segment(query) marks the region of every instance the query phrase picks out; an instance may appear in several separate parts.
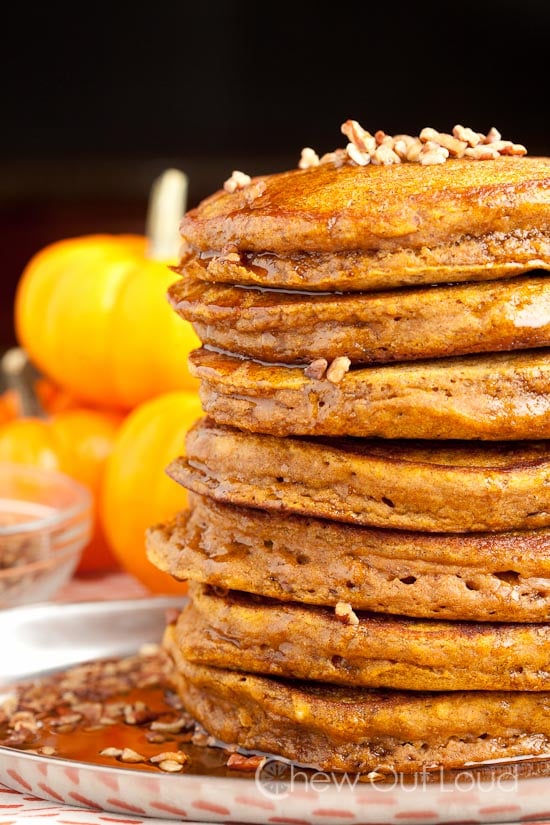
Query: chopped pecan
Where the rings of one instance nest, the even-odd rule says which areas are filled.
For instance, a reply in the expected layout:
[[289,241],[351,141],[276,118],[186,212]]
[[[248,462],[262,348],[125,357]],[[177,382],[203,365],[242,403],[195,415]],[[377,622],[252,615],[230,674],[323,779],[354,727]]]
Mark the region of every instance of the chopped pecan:
[[338,602],[335,607],[335,616],[341,621],[346,624],[356,626],[359,624],[359,619],[349,603],[342,602]]
[[266,757],[257,755],[247,756],[237,753],[232,753],[229,757],[227,763],[227,767],[231,769],[246,771],[251,771],[255,772],[259,768],[266,762]]
[[319,380],[323,377],[328,367],[328,363],[326,359],[322,358],[318,358],[313,361],[306,367],[304,371],[304,375],[308,378]]
[[167,752],[162,752],[151,757],[149,761],[154,764],[167,760],[178,762],[181,766],[189,761],[189,756],[181,751],[165,751]]
[[167,772],[178,772],[182,771],[183,767],[183,763],[171,759],[167,759],[160,762],[158,766],[162,771]]
[[250,184],[252,180],[250,176],[238,170],[233,170],[232,175],[224,182],[223,187],[226,192],[233,193],[238,190],[243,189]]
[[301,169],[306,169],[314,167],[319,165],[320,161],[318,154],[310,147],[304,147],[301,152],[300,161],[299,159],[298,167]]
[[125,747],[122,751],[119,757],[122,762],[129,763],[141,763],[147,761],[146,757],[132,749],[127,747]]
[[352,143],[348,143],[346,150],[351,160],[360,166],[364,166],[368,165],[371,159],[371,155],[368,153],[360,150],[356,145]]
[[440,132],[431,127],[426,127],[421,130],[419,137],[403,134],[392,136],[381,130],[376,131],[374,135],[367,131],[355,120],[348,119],[341,126],[341,132],[350,140],[345,149],[338,149],[322,156],[319,160],[316,154],[308,155],[314,150],[304,149],[299,164],[300,168],[332,162],[336,167],[351,162],[359,166],[376,165],[387,165],[404,162],[412,162],[424,165],[443,164],[448,157],[481,160],[496,158],[500,155],[523,155],[528,152],[523,145],[502,140],[500,132],[493,126],[486,135],[459,124],[454,125],[451,133]]
[[484,143],[489,144],[497,142],[502,140],[502,135],[495,127],[491,127],[491,128],[485,137]]
[[393,148],[393,143],[381,143],[371,156],[371,163],[374,165],[389,165],[397,163],[401,163],[401,156],[395,152]]
[[327,380],[333,384],[337,384],[341,382],[345,375],[349,370],[351,363],[350,359],[346,356],[337,356],[328,367],[326,374]]
[[471,147],[474,147],[478,145],[482,139],[480,134],[467,127],[458,124],[453,127],[452,133],[455,138],[466,143]]
[[357,148],[361,153],[370,154],[376,149],[377,142],[374,136],[360,125],[358,121],[349,119],[341,125],[341,132],[347,137],[351,144]]

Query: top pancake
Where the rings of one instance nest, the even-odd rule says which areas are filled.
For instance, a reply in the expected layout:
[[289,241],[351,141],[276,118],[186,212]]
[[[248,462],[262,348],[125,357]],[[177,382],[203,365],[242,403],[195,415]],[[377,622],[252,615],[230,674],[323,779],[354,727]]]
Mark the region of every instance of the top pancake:
[[264,182],[253,199],[248,186],[231,194],[221,190],[207,198],[198,208],[187,213],[181,224],[182,235],[197,249],[208,251],[235,245],[239,249],[262,252],[268,250],[281,254],[299,251],[325,251],[363,249],[394,249],[406,246],[430,246],[469,234],[479,236],[495,232],[510,233],[518,229],[550,229],[550,158],[502,157],[491,161],[452,160],[440,165],[400,164],[389,166],[365,166],[345,165],[338,168],[328,162],[307,170],[294,170],[255,179]]
[[419,284],[488,280],[511,277],[535,268],[550,269],[550,157],[502,157],[487,161],[455,160],[432,166],[410,163],[385,166],[324,163],[316,167],[257,177],[249,185],[230,194],[220,189],[184,216],[180,227],[186,248],[176,272],[213,282],[251,284],[293,289],[356,291]]

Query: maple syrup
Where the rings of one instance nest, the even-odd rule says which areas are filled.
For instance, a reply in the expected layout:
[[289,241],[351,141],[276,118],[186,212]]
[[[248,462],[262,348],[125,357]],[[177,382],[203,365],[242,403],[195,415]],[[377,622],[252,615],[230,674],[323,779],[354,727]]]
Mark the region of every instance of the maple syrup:
[[[177,733],[163,733],[162,741],[152,741],[151,721],[170,721],[181,712],[179,701],[163,678],[159,678],[158,684],[133,688],[101,697],[105,707],[125,707],[142,705],[147,708],[147,719],[141,724],[129,724],[121,717],[110,724],[91,724],[84,719],[69,730],[56,724],[63,714],[72,712],[69,704],[59,703],[55,713],[44,715],[36,732],[22,745],[14,746],[12,742],[13,729],[7,718],[0,717],[0,746],[13,747],[17,750],[41,754],[48,759],[64,759],[116,768],[159,773],[159,765],[148,760],[162,753],[178,751],[189,758],[181,773],[205,776],[212,776],[254,780],[254,771],[231,768],[226,765],[234,749],[225,747],[223,743],[195,744],[196,731],[192,720]],[[550,758],[529,760],[513,759],[491,764],[472,765],[458,770],[441,770],[436,768],[409,775],[399,775],[400,784],[416,788],[435,783],[475,783],[482,788],[488,784],[550,775]],[[307,783],[308,779],[319,775],[319,771],[308,767],[284,765],[285,760],[280,760],[287,773],[293,771],[298,782]],[[143,757],[143,761],[135,763],[123,761],[104,754],[105,749],[130,749]],[[395,775],[386,776],[365,774],[351,779],[362,783],[395,784]],[[57,673],[38,681],[46,691],[51,681],[63,674]],[[92,702],[98,697],[91,695],[81,700]],[[15,712],[25,707],[23,702]]]

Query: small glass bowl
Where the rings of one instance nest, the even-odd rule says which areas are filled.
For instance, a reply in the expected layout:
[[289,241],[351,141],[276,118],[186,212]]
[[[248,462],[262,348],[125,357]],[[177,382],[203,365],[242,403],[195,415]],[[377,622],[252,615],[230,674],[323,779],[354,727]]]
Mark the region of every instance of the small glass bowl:
[[70,578],[77,566],[84,548],[90,540],[93,522],[91,494],[85,487],[63,474],[24,465],[0,463],[0,608],[50,600]]

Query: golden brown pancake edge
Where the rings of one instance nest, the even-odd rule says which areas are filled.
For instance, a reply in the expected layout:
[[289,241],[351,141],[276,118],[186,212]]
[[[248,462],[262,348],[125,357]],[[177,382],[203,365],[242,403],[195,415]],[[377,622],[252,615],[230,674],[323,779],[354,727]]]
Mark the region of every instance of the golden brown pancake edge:
[[284,513],[227,504],[190,494],[190,508],[167,523],[149,527],[146,537],[148,559],[158,568],[177,579],[202,583],[225,589],[238,590],[278,600],[333,607],[340,601],[348,602],[355,609],[420,617],[485,621],[544,622],[550,618],[550,535],[547,529],[509,533],[457,534],[435,534],[371,528]]

